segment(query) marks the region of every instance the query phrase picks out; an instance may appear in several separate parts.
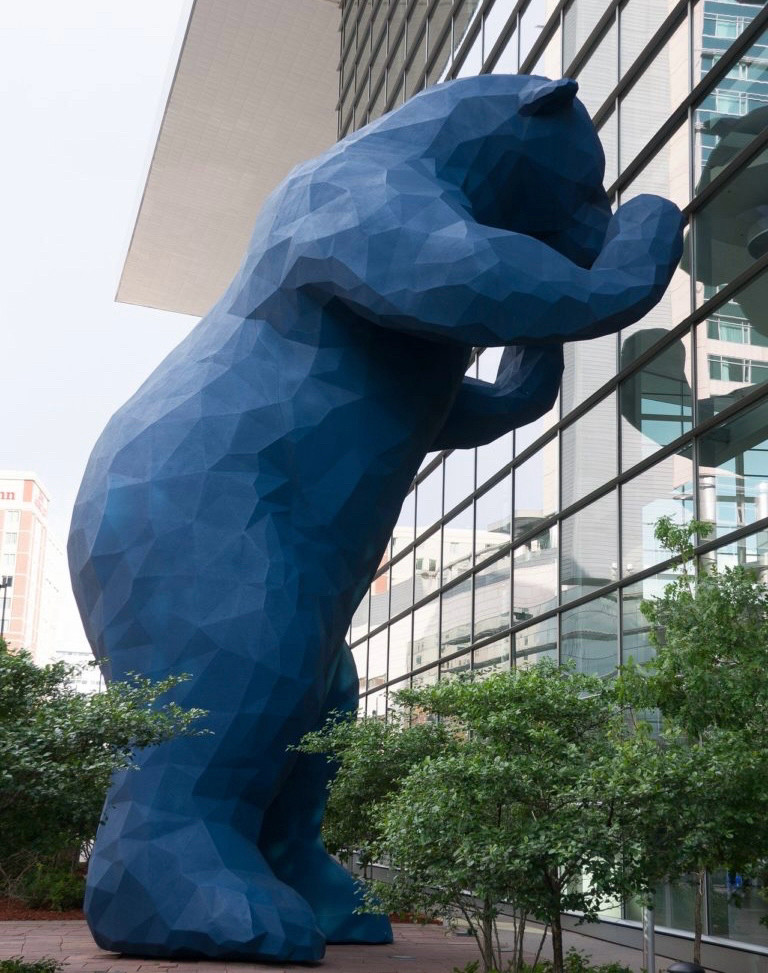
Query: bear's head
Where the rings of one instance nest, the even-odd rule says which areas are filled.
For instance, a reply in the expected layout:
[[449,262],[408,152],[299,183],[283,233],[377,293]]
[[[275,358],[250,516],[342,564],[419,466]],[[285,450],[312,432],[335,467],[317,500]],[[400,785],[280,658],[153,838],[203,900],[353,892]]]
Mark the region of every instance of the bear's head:
[[520,75],[485,75],[444,83],[420,93],[391,117],[406,129],[415,153],[432,168],[437,178],[460,190],[475,221],[536,237],[582,266],[590,266],[601,250],[610,216],[610,207],[603,185],[605,162],[603,150],[585,107],[576,99],[577,82]]

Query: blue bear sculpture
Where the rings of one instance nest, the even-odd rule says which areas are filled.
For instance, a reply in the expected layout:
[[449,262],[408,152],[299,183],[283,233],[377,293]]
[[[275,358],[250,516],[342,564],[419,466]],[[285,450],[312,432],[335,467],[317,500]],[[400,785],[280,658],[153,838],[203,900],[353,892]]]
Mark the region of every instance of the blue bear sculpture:
[[[426,91],[293,171],[263,206],[242,268],[219,302],[110,421],[92,453],[74,511],[69,550],[74,588],[89,638],[110,679],[190,673],[174,694],[178,703],[205,708],[210,735],[176,740],[136,756],[141,770],[116,775],[90,862],[85,910],[96,941],[104,948],[136,955],[311,962],[322,958],[326,942],[391,942],[387,918],[354,913],[360,903],[357,885],[323,849],[320,834],[328,775],[323,761],[287,750],[333,710],[354,710],[358,681],[345,637],[352,616],[379,565],[411,482],[428,450],[480,445],[545,413],[556,399],[562,367],[562,343],[610,333],[639,319],[659,300],[681,255],[681,213],[660,197],[637,197],[612,214],[602,185],[604,154],[574,82],[522,76],[486,76],[449,82]],[[506,346],[495,385],[465,377],[474,346]]]

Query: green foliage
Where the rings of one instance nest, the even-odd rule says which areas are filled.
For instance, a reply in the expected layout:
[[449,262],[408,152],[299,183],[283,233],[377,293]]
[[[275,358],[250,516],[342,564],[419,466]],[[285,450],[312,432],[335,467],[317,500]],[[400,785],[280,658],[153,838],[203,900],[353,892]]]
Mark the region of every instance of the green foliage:
[[694,960],[700,961],[704,870],[720,868],[749,873],[768,856],[768,822],[764,810],[768,801],[768,589],[749,568],[741,565],[720,569],[694,560],[693,536],[707,537],[712,525],[695,521],[679,527],[664,517],[656,525],[655,536],[674,557],[680,571],[659,598],[641,603],[641,610],[651,624],[651,640],[656,649],[656,658],[646,665],[624,667],[618,690],[624,701],[640,708],[658,708],[663,718],[659,749],[670,771],[665,800],[673,797],[676,808],[655,839],[657,867],[673,878],[692,872],[698,875],[695,917]]
[[102,811],[105,794],[113,771],[133,767],[133,750],[158,745],[179,734],[192,733],[202,711],[185,709],[175,703],[160,704],[158,700],[182,680],[174,677],[156,683],[137,677],[130,683],[112,683],[104,693],[88,696],[77,692],[71,683],[77,669],[62,662],[38,667],[26,652],[11,653],[0,639],[0,891],[8,895],[19,894],[24,877],[35,866],[76,868],[81,847],[94,836]]
[[82,907],[85,890],[85,877],[70,868],[63,868],[47,861],[39,862],[23,876],[18,893],[25,903],[32,908],[59,911],[78,909]]
[[[409,910],[446,917],[460,911],[478,942],[486,971],[501,965],[495,926],[500,901],[511,903],[516,911],[516,939],[527,915],[534,914],[552,927],[556,973],[563,971],[561,913],[566,910],[582,912],[586,921],[595,920],[604,897],[626,895],[647,889],[648,852],[641,836],[660,823],[657,788],[663,771],[656,746],[646,733],[631,733],[612,689],[597,678],[546,662],[510,673],[495,673],[480,683],[460,680],[398,693],[399,702],[445,722],[454,736],[449,748],[416,764],[388,800],[380,804],[376,824],[381,836],[376,850],[396,867],[391,883],[373,883],[368,904],[389,910]],[[514,962],[522,968],[522,934]]]
[[[634,973],[632,968],[616,962],[597,965],[592,964],[590,956],[572,947],[565,954],[563,962],[563,973]],[[519,968],[519,973],[552,973],[554,967],[551,960],[540,960],[533,964],[523,963]],[[480,961],[473,961],[461,968],[455,967],[451,973],[480,973]],[[488,973],[501,973],[497,970],[492,970]]]
[[0,973],[61,973],[64,968],[64,964],[52,958],[46,957],[33,961],[26,961],[20,956],[16,956],[5,959],[0,959]]
[[430,721],[410,725],[393,715],[387,722],[374,717],[358,719],[333,715],[320,731],[307,734],[296,749],[300,752],[323,755],[336,766],[336,776],[331,787],[323,827],[323,837],[329,852],[346,857],[356,850],[365,866],[370,862],[373,842],[377,834],[376,821],[379,805],[397,790],[410,770],[427,758],[443,751],[450,745],[451,736],[445,726]]

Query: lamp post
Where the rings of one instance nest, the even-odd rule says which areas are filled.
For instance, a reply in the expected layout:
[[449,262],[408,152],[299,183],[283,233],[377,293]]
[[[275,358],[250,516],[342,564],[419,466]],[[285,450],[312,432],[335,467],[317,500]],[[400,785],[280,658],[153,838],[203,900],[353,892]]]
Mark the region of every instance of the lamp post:
[[4,635],[7,599],[7,589],[12,586],[13,579],[12,576],[3,576],[0,580],[0,588],[3,592],[2,609],[0,616],[0,638],[3,638]]

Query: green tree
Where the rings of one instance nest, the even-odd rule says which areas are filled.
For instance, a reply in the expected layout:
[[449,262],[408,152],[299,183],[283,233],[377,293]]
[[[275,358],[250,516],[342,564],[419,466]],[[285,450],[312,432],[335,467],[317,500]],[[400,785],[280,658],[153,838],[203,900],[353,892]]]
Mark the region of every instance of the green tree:
[[391,713],[387,720],[374,717],[363,718],[332,716],[321,730],[307,734],[296,749],[303,753],[323,755],[334,766],[335,776],[329,787],[329,797],[323,824],[323,839],[328,850],[344,859],[350,859],[353,852],[357,853],[365,871],[371,863],[374,844],[378,838],[377,819],[379,805],[390,797],[402,784],[410,770],[428,758],[442,752],[451,745],[452,737],[445,725],[434,722],[416,722],[412,724],[400,714]]
[[714,565],[695,560],[693,538],[709,536],[711,525],[696,521],[680,527],[664,517],[656,524],[655,536],[674,557],[680,571],[659,598],[643,602],[640,609],[651,624],[650,639],[656,650],[655,658],[643,667],[628,667],[621,676],[628,695],[638,706],[659,708],[663,718],[663,732],[659,742],[665,758],[689,769],[669,785],[676,793],[677,812],[657,839],[656,849],[673,879],[690,872],[696,875],[693,960],[700,963],[705,872],[719,868],[749,872],[768,856],[768,824],[765,813],[768,797],[768,589],[749,568],[741,565],[718,570]]
[[77,692],[71,683],[78,669],[62,662],[37,667],[28,652],[11,653],[0,639],[0,888],[5,895],[17,895],[25,878],[34,868],[76,868],[82,847],[95,836],[112,772],[133,766],[133,750],[160,744],[177,735],[198,732],[194,725],[203,712],[157,701],[181,680],[175,677],[153,683],[137,676],[132,682],[113,683],[102,693],[89,696]]
[[374,883],[370,895],[387,909],[406,909],[446,916],[460,911],[478,942],[485,971],[502,966],[496,927],[500,901],[512,904],[516,921],[514,970],[522,964],[522,940],[526,917],[533,915],[551,926],[555,973],[563,971],[561,912],[574,910],[593,922],[606,898],[648,891],[649,842],[641,839],[659,825],[664,811],[657,803],[658,785],[665,769],[657,747],[646,732],[631,732],[611,686],[597,678],[546,662],[510,673],[496,673],[481,681],[455,681],[398,694],[400,701],[447,722],[455,738],[451,748],[414,766],[395,793],[378,808],[379,853],[387,856],[394,867],[391,883]]

